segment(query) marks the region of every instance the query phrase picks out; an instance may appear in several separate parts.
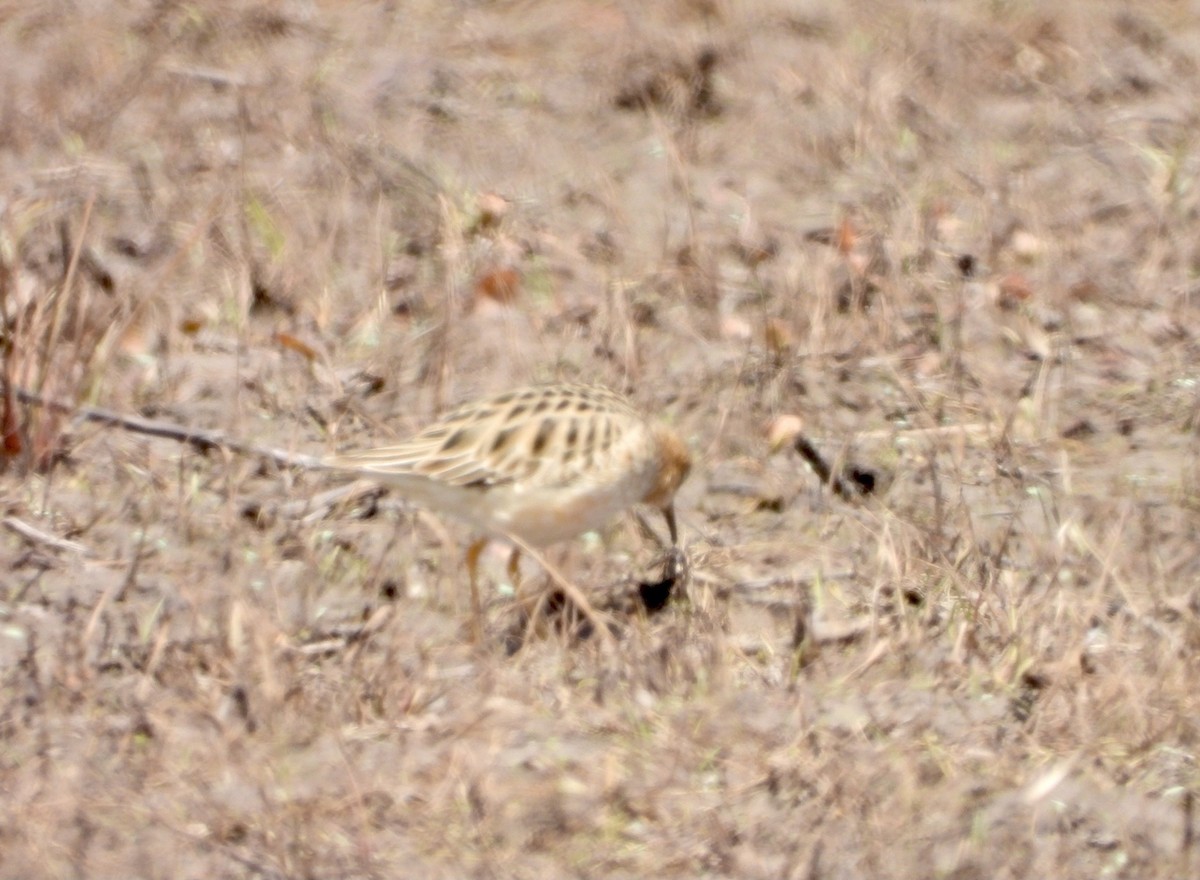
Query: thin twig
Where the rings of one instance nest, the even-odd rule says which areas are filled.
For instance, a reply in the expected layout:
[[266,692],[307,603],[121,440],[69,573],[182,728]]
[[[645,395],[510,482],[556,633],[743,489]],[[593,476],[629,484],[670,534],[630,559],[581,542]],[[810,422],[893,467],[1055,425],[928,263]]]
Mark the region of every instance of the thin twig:
[[505,538],[517,546],[540,565],[554,583],[562,590],[564,594],[577,608],[600,635],[602,641],[606,646],[613,647],[615,643],[608,625],[612,620],[609,616],[595,610],[579,588],[566,579],[543,555],[523,540],[513,534],[504,534]]
[[12,516],[1,519],[0,524],[31,543],[46,546],[56,550],[80,554],[84,556],[91,556],[93,552],[90,548],[83,544],[56,536],[40,530]]
[[[372,511],[380,507],[379,500],[387,491],[378,483],[362,480],[353,482],[333,488],[302,499],[257,507],[257,505],[245,507],[245,511],[258,516],[277,517],[286,520],[298,520],[305,523],[317,522],[327,517],[332,510],[351,500],[360,500],[370,504]],[[402,509],[411,510],[412,505],[405,505]]]
[[[57,348],[65,317],[68,299],[74,286],[73,282],[76,274],[92,209],[97,196],[93,191],[85,204],[81,227],[77,241],[71,246],[65,220],[61,226],[62,238],[64,250],[63,257],[66,262],[65,274],[56,300],[49,333],[45,340],[45,352],[54,352]],[[48,380],[49,357],[43,360],[43,374],[39,376],[38,387],[43,388]]]
[[859,432],[854,435],[856,440],[862,441],[884,439],[892,439],[898,442],[915,441],[929,436],[954,435],[958,434],[987,439],[1001,431],[1004,426],[991,422],[973,422],[921,428],[897,429],[884,429]]
[[20,402],[43,407],[52,411],[78,417],[88,421],[124,429],[135,433],[169,439],[188,444],[202,453],[215,449],[224,449],[237,453],[266,459],[281,467],[311,470],[325,468],[320,458],[237,440],[221,432],[187,427],[173,423],[125,415],[106,409],[82,405],[73,405],[14,386],[7,386]]
[[793,442],[794,448],[810,467],[822,483],[828,486],[837,495],[845,501],[855,501],[873,492],[875,488],[875,476],[872,472],[854,467],[842,467],[840,473],[835,473],[814,445],[802,434],[797,434]]

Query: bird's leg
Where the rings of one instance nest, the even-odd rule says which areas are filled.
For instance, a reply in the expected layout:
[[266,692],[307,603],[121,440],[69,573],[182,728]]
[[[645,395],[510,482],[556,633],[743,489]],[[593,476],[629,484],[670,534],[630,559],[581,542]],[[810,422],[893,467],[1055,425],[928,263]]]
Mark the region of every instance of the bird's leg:
[[678,530],[674,507],[673,503],[669,503],[662,511],[667,524],[673,548],[677,548],[679,543],[678,538]]
[[468,570],[472,609],[472,641],[477,644],[482,643],[482,622],[483,614],[478,585],[478,563],[480,555],[488,542],[488,538],[478,538],[469,547],[466,554],[466,561]]
[[520,547],[513,547],[507,566],[507,572],[509,580],[515,594],[519,592],[520,558]]
[[507,566],[507,574],[519,607],[523,609],[525,614],[525,627],[521,645],[527,644],[531,638],[535,627],[537,617],[541,611],[547,595],[543,592],[538,595],[531,605],[520,597],[520,563],[521,551],[520,546],[513,546]]
[[666,568],[665,577],[674,581],[680,579],[686,580],[688,572],[688,560],[685,552],[679,544],[677,523],[673,503],[663,509],[663,513],[667,523],[671,540],[671,547]]

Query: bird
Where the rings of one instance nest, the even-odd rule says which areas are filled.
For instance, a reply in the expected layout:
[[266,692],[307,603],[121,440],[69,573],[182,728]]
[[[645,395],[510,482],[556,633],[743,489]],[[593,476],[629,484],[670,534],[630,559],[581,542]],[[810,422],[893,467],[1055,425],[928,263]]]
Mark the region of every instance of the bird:
[[372,480],[393,489],[414,504],[464,522],[479,533],[466,552],[475,638],[479,638],[482,615],[478,583],[478,558],[491,539],[516,540],[507,571],[515,581],[522,543],[540,549],[597,528],[637,503],[659,509],[666,520],[674,555],[680,552],[674,505],[675,495],[692,468],[692,457],[686,442],[669,426],[646,419],[621,395],[599,384],[553,383],[521,387],[461,404],[409,439],[395,445],[343,452],[324,458],[324,467]]

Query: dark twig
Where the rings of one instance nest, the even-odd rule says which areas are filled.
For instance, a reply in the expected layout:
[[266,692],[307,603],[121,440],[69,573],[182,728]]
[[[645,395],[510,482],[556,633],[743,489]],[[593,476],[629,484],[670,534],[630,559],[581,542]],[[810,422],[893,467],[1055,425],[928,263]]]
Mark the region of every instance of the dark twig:
[[814,445],[803,434],[798,434],[794,441],[794,447],[797,452],[809,465],[820,481],[831,488],[834,493],[844,500],[850,501],[857,500],[874,492],[876,484],[876,475],[873,471],[851,466],[842,468],[841,473],[835,473]]
[[203,453],[216,449],[224,449],[237,453],[266,459],[281,467],[310,470],[323,468],[320,458],[237,440],[226,435],[222,432],[191,428],[173,423],[125,415],[106,409],[81,405],[76,406],[13,386],[9,389],[20,402],[101,424],[145,435],[174,440],[186,444]]

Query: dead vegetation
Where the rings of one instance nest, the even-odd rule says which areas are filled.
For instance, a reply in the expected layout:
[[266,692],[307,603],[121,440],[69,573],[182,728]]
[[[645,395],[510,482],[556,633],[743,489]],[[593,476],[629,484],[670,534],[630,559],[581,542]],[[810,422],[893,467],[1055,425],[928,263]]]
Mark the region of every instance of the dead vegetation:
[[[1178,4],[831,4],[676,2],[641,9],[591,3],[438,5],[40,4],[0,12],[0,291],[5,469],[0,482],[0,877],[549,877],[1174,877],[1193,873],[1200,632],[1198,319],[1200,28]],[[678,427],[699,461],[679,500],[690,578],[661,611],[629,600],[631,587],[663,580],[659,548],[628,519],[550,555],[620,622],[612,645],[536,632],[509,656],[516,602],[491,556],[488,647],[471,649],[458,526],[370,490],[334,494],[326,478],[281,466],[293,457],[405,435],[454,401],[521,381],[586,378],[606,382]],[[22,402],[13,387],[150,422],[198,429],[196,437],[149,436]],[[195,438],[236,438],[280,455],[241,455]]]

